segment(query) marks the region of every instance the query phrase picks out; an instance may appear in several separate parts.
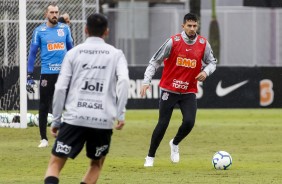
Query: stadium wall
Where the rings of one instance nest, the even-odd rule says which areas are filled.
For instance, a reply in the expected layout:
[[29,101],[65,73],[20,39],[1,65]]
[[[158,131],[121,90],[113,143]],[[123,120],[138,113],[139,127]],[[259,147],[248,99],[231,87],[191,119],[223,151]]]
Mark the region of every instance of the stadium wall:
[[[282,67],[218,67],[214,74],[203,83],[199,83],[198,86],[199,91],[197,95],[199,108],[282,108],[282,87],[281,83],[282,73]],[[159,69],[152,81],[152,89],[151,93],[148,93],[146,98],[142,99],[139,93],[145,69],[145,67],[130,67],[130,84],[129,99],[127,107],[129,109],[151,109],[158,108],[159,90],[158,84],[161,76],[161,69]]]
[[[199,83],[199,90],[197,95],[199,108],[282,108],[282,87],[281,83],[282,75],[282,67],[218,67],[214,74],[203,83]],[[158,84],[163,70],[160,68],[152,81],[152,91],[147,94],[146,98],[141,98],[139,93],[144,73],[146,67],[129,67],[130,82],[129,97],[127,108],[130,109],[153,109],[158,108],[159,92]],[[19,97],[19,93],[13,94],[13,101],[3,101],[3,95],[7,95],[10,93],[7,90],[19,76],[11,75],[6,78],[2,78],[0,103],[2,110],[5,105],[5,109],[11,110]],[[28,94],[28,109],[33,110],[38,109],[39,97],[39,87],[34,94]],[[39,78],[39,67],[35,67],[35,79],[37,79],[37,85]],[[14,67],[14,73],[18,73],[18,68]],[[3,76],[1,70],[0,71],[0,76]]]

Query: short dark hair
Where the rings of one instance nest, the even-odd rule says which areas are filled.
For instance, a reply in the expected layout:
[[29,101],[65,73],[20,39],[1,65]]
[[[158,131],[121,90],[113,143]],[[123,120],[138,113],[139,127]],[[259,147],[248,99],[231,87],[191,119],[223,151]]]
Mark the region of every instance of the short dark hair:
[[91,14],[87,19],[87,27],[89,35],[90,36],[94,36],[101,37],[107,29],[108,27],[108,22],[107,18],[103,15],[99,13],[93,13],[95,14]]
[[184,25],[186,22],[187,21],[191,20],[197,22],[199,21],[198,17],[194,14],[193,13],[189,13],[185,15],[183,21]]
[[66,25],[66,22],[64,18],[65,17],[59,17],[58,20],[58,22],[65,23]]
[[45,10],[47,13],[48,11],[49,6],[53,6],[54,7],[58,6],[56,2],[50,2],[47,6]]

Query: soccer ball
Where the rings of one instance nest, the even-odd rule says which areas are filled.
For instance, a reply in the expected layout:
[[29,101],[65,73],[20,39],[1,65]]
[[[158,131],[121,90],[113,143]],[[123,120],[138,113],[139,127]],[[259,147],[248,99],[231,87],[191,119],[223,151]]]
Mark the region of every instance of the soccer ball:
[[13,117],[11,122],[14,123],[20,123],[20,114],[13,114],[12,113]]
[[[50,126],[52,122],[53,116],[51,113],[48,113],[47,120],[47,125]],[[34,125],[38,127],[39,125],[39,114],[36,114],[34,117]]]
[[17,116],[17,113],[6,113],[7,123],[13,123],[13,119],[16,114]]
[[10,123],[8,119],[8,113],[1,113],[0,115],[0,119],[1,127],[9,127],[10,126],[9,123]]
[[50,126],[51,126],[53,118],[53,115],[50,113],[48,113],[47,120],[47,125]]
[[34,118],[34,124],[37,128],[39,125],[39,114],[36,114]]
[[213,155],[212,162],[213,167],[218,170],[225,170],[230,168],[232,164],[232,158],[230,154],[228,152],[224,151],[219,151],[217,152]]
[[18,113],[13,113],[11,114],[13,118],[12,119],[11,123],[10,124],[10,128],[20,128],[20,114]]
[[35,115],[31,113],[27,113],[27,126],[31,127],[34,126],[35,116]]

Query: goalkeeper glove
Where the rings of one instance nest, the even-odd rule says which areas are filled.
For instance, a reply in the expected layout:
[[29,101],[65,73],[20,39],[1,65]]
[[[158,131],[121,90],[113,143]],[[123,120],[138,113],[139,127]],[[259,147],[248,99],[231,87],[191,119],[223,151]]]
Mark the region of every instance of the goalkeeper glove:
[[35,83],[33,79],[33,73],[28,73],[27,78],[27,82],[26,86],[27,92],[31,93],[35,93],[34,88],[33,88]]

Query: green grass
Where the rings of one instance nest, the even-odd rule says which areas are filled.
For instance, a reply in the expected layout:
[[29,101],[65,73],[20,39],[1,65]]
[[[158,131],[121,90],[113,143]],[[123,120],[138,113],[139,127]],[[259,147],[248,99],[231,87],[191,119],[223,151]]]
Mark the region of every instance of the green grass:
[[[211,184],[237,183],[244,184],[277,184],[282,183],[282,109],[230,109],[226,110],[220,109],[213,110],[209,109],[199,109],[197,116],[196,125],[191,133],[180,145],[180,164],[174,164],[170,163],[170,150],[168,144],[169,140],[175,135],[181,121],[181,115],[179,110],[175,110],[169,127],[156,155],[154,168],[143,168],[144,160],[147,153],[152,132],[157,121],[158,115],[158,110],[128,110],[126,125],[122,131],[114,131],[111,149],[98,182],[100,184],[184,184],[188,183]],[[51,146],[45,149],[36,148],[39,143],[39,132],[37,126],[25,129],[0,128],[0,183],[11,184],[35,184],[42,183],[50,155]],[[84,151],[74,160],[69,160],[62,172],[60,178],[61,184],[72,184],[79,183],[87,168],[89,163]],[[230,153],[233,159],[233,164],[229,170],[222,171],[213,169],[211,159],[214,153],[220,150],[224,150]],[[49,134],[50,142],[52,145],[54,140]]]

